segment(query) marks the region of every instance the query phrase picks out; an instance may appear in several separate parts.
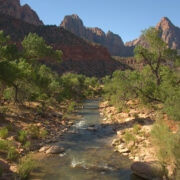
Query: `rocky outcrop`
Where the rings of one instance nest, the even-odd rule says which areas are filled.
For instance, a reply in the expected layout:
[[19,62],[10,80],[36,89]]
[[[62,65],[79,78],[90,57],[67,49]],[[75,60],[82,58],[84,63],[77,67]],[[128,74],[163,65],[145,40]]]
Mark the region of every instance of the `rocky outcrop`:
[[26,35],[30,32],[35,33],[44,38],[47,44],[52,46],[56,49],[63,50],[63,63],[55,63],[50,60],[46,59],[41,61],[48,65],[61,75],[62,73],[69,72],[79,73],[84,74],[88,76],[96,76],[101,77],[110,74],[117,69],[122,69],[122,70],[127,68],[127,66],[123,64],[112,59],[106,48],[99,45],[93,44],[76,36],[63,28],[61,28],[54,26],[38,26],[31,24],[25,22],[0,13],[0,29],[4,31],[5,33],[10,35],[12,40],[18,43],[23,40]]
[[80,37],[88,40],[102,45],[108,49],[111,55],[116,56],[131,56],[132,54],[132,49],[128,47],[125,47],[125,46],[120,36],[109,31],[105,34],[101,29],[97,28],[91,28],[85,27],[82,20],[75,14],[74,14],[70,16],[65,16],[65,17],[60,26],[69,31]]
[[166,17],[163,17],[160,22],[156,25],[156,28],[160,30],[162,32],[161,34],[162,38],[169,46],[170,47],[174,49],[180,49],[180,28],[177,27],[173,25],[171,21]]
[[[163,17],[160,22],[156,25],[156,28],[161,31],[161,36],[163,40],[167,43],[170,48],[176,49],[180,49],[180,28],[173,25],[171,21],[166,17]],[[140,38],[133,41],[127,42],[125,45],[129,47],[133,47],[139,45],[144,45],[143,39],[141,36]]]
[[39,18],[35,11],[34,11],[26,4],[23,6],[20,5],[20,0],[0,0],[0,13],[1,13],[14,17],[18,19],[20,19],[28,23],[36,25],[43,25],[43,23]]

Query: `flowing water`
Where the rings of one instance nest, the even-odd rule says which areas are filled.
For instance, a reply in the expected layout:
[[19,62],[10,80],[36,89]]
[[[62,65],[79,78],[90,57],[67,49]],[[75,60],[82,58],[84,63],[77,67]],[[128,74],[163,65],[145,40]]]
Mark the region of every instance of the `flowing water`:
[[64,135],[64,139],[59,142],[59,145],[64,147],[66,151],[64,154],[56,155],[51,156],[40,161],[40,167],[32,173],[31,180],[134,180],[139,178],[133,177],[131,174],[130,166],[132,162],[126,157],[122,156],[118,153],[113,151],[112,147],[110,145],[112,140],[115,135],[112,126],[106,126],[101,124],[103,117],[100,116],[98,109],[99,100],[87,100],[84,104],[84,108],[79,110],[77,114],[79,115],[75,122],[74,126]]

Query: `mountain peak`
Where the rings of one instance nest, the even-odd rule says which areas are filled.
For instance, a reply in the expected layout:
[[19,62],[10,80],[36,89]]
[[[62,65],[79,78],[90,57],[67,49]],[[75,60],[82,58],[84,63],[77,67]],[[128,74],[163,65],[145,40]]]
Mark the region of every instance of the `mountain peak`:
[[174,27],[174,25],[172,23],[169,19],[170,18],[164,17],[162,17],[160,21],[156,26],[157,29],[162,29],[160,30],[164,29],[168,29]]
[[43,23],[39,18],[35,11],[32,10],[29,5],[25,4],[26,5],[22,6],[21,7],[20,0],[0,0],[0,13],[1,13],[14,17],[18,19],[20,19],[31,24],[38,25],[43,25]]
[[71,16],[75,19],[80,19],[78,15],[76,14],[72,14]]

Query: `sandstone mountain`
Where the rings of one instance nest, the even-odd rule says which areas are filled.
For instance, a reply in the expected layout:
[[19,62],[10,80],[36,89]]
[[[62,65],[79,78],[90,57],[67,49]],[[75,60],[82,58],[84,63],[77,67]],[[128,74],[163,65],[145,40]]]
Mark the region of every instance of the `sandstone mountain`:
[[[156,25],[156,28],[161,31],[161,36],[164,41],[168,44],[170,48],[176,49],[180,49],[180,28],[175,26],[176,25],[173,25],[171,21],[166,17],[163,17],[160,22]],[[126,46],[133,47],[131,46],[143,45],[143,43],[144,43],[142,38],[140,36],[140,38],[133,41],[129,42],[126,43]]]
[[130,47],[126,47],[123,42],[120,36],[109,31],[105,34],[101,29],[97,28],[93,28],[85,27],[82,20],[75,14],[74,14],[70,16],[65,16],[65,17],[60,26],[69,31],[80,37],[88,40],[102,45],[107,48],[112,56],[131,56],[132,54],[132,50]]
[[0,13],[2,13],[8,15],[9,15],[18,19],[20,19],[28,23],[36,25],[43,25],[43,23],[39,18],[35,11],[34,11],[26,4],[23,6],[20,5],[20,0],[0,0]]
[[30,32],[37,34],[45,39],[46,43],[54,47],[54,49],[58,49],[63,51],[63,63],[55,63],[48,59],[40,60],[44,63],[48,65],[53,69],[60,74],[67,72],[71,72],[80,73],[84,74],[88,76],[95,76],[100,77],[104,76],[108,74],[112,74],[116,69],[122,69],[122,70],[127,68],[127,66],[112,59],[109,53],[106,48],[99,45],[93,44],[86,41],[78,37],[72,33],[62,28],[55,26],[39,26],[32,24],[26,22],[12,17],[4,14],[0,14],[0,30],[4,30],[5,34],[10,35],[13,41],[20,45],[20,43],[26,35]]

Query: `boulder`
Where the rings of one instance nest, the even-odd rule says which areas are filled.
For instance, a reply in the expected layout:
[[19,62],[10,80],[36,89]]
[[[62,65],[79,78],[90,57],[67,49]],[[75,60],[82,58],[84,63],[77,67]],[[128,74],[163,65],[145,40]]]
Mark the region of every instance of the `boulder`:
[[56,145],[51,146],[47,151],[46,149],[46,154],[56,154],[63,153],[65,151],[64,148]]
[[164,171],[160,163],[156,161],[152,161],[154,162],[135,162],[131,165],[131,169],[135,175],[139,176],[148,180],[158,179],[162,179],[164,174]]

